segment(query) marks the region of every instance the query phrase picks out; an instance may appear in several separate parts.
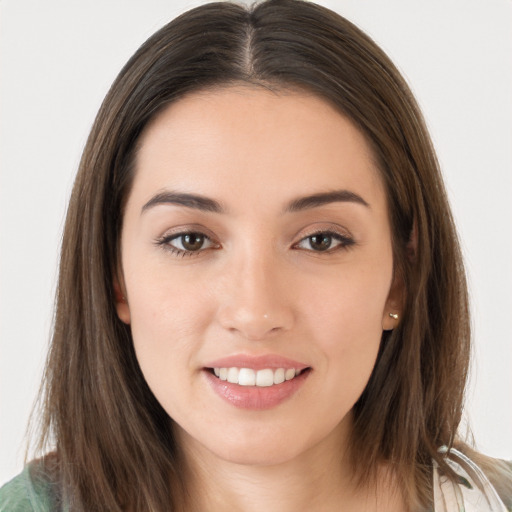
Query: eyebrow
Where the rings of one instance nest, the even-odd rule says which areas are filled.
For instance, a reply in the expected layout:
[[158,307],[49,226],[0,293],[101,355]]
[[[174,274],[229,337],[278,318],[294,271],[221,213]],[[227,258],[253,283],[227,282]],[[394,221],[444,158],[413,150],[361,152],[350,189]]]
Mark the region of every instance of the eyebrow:
[[[166,191],[155,194],[142,208],[141,214],[155,206],[168,204],[181,206],[211,213],[225,213],[226,211],[218,201],[201,195],[169,191]],[[370,206],[360,195],[348,190],[336,190],[331,192],[319,193],[302,197],[292,200],[285,208],[285,213],[293,213],[322,206],[327,204],[339,202],[347,202],[359,204],[369,208]]]
[[168,191],[161,192],[152,197],[142,208],[142,213],[149,209],[158,205],[169,204],[177,205],[213,213],[224,213],[224,209],[218,201],[200,195]]
[[336,190],[334,191],[314,194],[309,196],[302,197],[291,201],[285,209],[286,212],[296,212],[308,209],[319,207],[327,204],[339,202],[347,202],[359,204],[369,208],[370,206],[360,195],[348,190]]

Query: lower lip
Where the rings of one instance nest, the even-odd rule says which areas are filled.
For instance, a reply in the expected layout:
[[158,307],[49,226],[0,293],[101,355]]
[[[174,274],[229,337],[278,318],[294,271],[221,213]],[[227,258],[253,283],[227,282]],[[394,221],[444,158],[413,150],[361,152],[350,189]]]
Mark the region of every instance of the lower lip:
[[250,386],[243,386],[227,382],[218,378],[208,370],[203,371],[212,389],[222,398],[237,408],[255,410],[263,410],[272,408],[291,398],[299,389],[308,377],[311,370],[307,369],[299,375],[288,381],[275,385],[266,387]]

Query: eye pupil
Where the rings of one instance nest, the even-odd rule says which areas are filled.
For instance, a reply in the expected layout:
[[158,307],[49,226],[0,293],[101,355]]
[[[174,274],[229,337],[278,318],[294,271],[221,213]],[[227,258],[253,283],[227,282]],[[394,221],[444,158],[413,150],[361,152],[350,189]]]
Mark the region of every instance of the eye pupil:
[[201,234],[197,233],[190,233],[182,236],[182,244],[185,249],[191,251],[196,251],[202,248],[204,242],[205,236]]
[[332,242],[332,238],[330,235],[322,234],[317,234],[319,235],[314,235],[310,237],[310,241],[311,247],[315,250],[319,251],[323,251],[328,250],[331,246]]

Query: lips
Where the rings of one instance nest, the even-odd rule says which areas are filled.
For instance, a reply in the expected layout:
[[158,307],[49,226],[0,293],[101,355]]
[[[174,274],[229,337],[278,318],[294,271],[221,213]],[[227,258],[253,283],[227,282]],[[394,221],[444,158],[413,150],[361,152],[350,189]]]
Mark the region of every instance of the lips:
[[274,407],[291,398],[302,385],[310,372],[311,368],[300,362],[274,355],[264,356],[234,356],[214,361],[210,363],[204,368],[207,379],[214,392],[229,403],[239,408],[260,410]]

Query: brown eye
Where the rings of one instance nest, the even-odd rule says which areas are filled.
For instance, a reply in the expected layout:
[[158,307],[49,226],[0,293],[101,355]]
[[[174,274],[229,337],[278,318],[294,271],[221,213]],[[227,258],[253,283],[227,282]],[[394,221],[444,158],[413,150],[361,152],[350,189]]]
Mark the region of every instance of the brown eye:
[[332,242],[332,236],[325,234],[317,234],[312,236],[308,237],[310,246],[313,250],[318,251],[323,251],[327,250],[331,248]]
[[294,247],[301,249],[316,252],[331,252],[340,249],[347,248],[355,243],[352,238],[333,232],[327,231],[325,232],[318,232],[304,238]]
[[199,233],[190,233],[181,236],[182,242],[181,242],[184,249],[188,251],[195,251],[200,250],[203,246],[205,240],[205,236]]
[[179,255],[190,255],[194,253],[199,253],[202,251],[216,246],[216,244],[205,234],[198,232],[187,232],[169,237],[164,237],[159,243],[160,245],[164,245],[173,252]]

